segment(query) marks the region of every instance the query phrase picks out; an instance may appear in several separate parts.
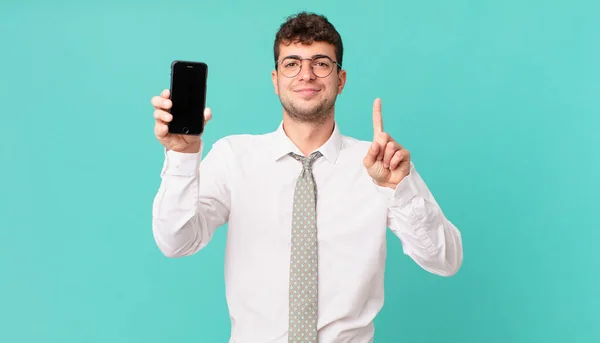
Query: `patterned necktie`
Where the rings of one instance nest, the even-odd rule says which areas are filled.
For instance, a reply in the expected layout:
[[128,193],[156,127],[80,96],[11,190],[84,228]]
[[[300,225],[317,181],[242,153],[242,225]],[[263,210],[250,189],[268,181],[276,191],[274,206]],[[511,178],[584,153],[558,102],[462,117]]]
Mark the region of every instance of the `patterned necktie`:
[[317,343],[317,321],[318,289],[317,278],[318,266],[317,243],[316,212],[316,187],[312,172],[312,165],[315,160],[323,155],[319,152],[314,152],[307,158],[293,153],[289,154],[302,163],[303,169],[297,181],[295,190],[292,225],[289,296],[289,333],[288,342],[301,343]]

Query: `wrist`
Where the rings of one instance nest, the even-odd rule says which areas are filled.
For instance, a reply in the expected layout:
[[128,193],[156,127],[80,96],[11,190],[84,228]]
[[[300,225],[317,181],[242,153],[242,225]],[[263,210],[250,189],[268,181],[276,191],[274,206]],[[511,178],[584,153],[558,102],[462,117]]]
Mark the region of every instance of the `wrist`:
[[372,181],[378,186],[381,187],[386,187],[392,189],[396,189],[397,185],[397,184],[385,182],[379,182],[375,180]]
[[167,148],[167,150],[171,150],[179,153],[190,154],[195,154],[199,153],[201,146],[200,140],[188,146],[180,148]]

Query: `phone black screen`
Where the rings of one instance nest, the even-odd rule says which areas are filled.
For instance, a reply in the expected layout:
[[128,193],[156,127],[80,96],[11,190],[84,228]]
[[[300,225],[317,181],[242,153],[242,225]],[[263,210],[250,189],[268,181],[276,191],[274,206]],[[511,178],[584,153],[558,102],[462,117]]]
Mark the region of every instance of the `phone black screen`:
[[206,94],[207,64],[199,62],[176,61],[172,63],[171,78],[171,93],[172,107],[170,111],[172,115],[172,120],[169,124],[169,132],[178,134],[201,135],[204,125],[204,111],[206,103]]

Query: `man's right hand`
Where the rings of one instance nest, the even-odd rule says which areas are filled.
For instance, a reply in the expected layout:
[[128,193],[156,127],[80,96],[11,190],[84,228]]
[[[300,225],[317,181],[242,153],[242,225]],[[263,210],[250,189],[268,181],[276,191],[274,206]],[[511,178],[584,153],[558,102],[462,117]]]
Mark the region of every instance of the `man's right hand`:
[[[168,132],[168,124],[172,119],[172,115],[168,112],[172,105],[170,98],[170,93],[168,89],[164,89],[160,96],[155,96],[151,99],[151,103],[154,107],[155,128],[154,129],[155,135],[158,140],[166,149],[184,153],[197,153],[200,149],[200,136],[172,134]],[[205,125],[212,117],[212,113],[210,109],[206,107],[204,114]]]

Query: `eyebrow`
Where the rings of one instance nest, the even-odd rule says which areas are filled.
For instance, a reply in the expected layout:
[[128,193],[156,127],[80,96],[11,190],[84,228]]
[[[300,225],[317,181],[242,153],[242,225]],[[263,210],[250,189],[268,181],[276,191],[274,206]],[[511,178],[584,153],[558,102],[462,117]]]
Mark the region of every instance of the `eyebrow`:
[[[325,54],[316,54],[310,57],[309,58],[323,57],[332,58]],[[302,57],[298,55],[290,55],[283,57],[282,60],[286,58],[292,58],[301,59]]]

